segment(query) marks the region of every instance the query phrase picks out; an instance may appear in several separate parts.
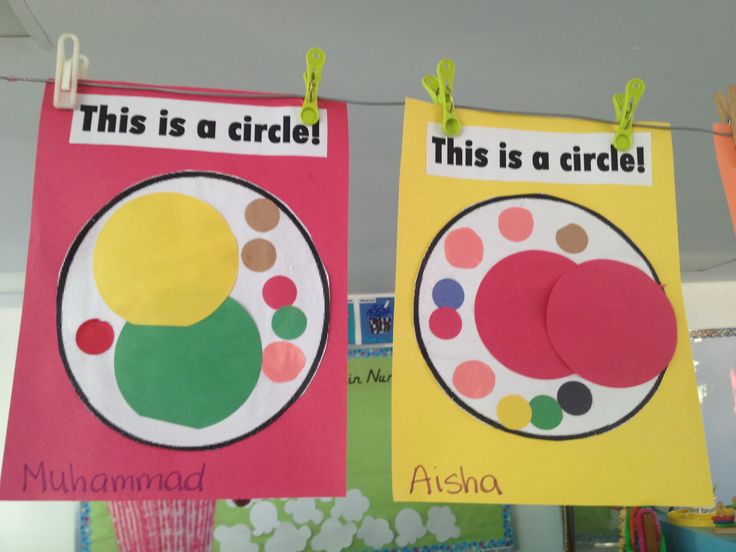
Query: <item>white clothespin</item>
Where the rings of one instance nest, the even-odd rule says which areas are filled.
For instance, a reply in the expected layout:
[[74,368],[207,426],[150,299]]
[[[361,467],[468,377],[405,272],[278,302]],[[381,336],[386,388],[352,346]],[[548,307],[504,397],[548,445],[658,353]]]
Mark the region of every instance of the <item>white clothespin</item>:
[[[88,57],[80,53],[80,46],[79,39],[75,34],[65,33],[60,36],[57,43],[56,71],[55,76],[53,106],[58,109],[74,109],[76,105],[78,80],[86,77],[90,63]],[[67,41],[72,41],[72,54],[70,58],[66,58],[65,45]]]

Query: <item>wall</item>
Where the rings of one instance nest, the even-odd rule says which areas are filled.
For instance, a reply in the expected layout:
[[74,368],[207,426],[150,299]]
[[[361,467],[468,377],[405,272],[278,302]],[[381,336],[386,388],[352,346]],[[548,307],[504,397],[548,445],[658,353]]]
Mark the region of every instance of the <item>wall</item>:
[[736,327],[736,282],[730,281],[728,282],[711,282],[687,283],[683,285],[683,291],[686,308],[686,315],[689,327],[695,329]]

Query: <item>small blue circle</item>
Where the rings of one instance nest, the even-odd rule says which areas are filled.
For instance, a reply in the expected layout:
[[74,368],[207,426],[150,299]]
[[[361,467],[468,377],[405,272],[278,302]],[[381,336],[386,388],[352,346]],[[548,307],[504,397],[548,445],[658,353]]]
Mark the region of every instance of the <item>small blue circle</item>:
[[439,281],[433,286],[432,296],[437,307],[449,307],[457,310],[463,303],[465,298],[463,289],[459,283],[452,279],[447,278]]

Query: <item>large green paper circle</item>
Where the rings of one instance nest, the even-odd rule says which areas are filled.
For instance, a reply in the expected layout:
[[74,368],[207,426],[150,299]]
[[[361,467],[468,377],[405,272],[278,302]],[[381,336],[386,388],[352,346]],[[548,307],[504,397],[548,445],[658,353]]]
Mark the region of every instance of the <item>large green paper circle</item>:
[[262,361],[262,346],[259,332],[253,318],[239,303],[229,298],[205,319],[186,327],[134,325],[127,322],[120,333],[115,352],[115,376],[122,395],[134,411],[143,416],[195,428],[208,427],[226,418],[238,409],[250,396],[259,378]]

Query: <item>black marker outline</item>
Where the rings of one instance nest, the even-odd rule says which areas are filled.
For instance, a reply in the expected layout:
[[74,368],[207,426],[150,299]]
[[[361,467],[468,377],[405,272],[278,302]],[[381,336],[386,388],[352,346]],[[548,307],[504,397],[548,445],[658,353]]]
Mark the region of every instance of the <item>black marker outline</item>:
[[490,204],[508,200],[529,199],[539,199],[559,202],[579,208],[603,222],[625,240],[647,265],[657,284],[661,286],[661,282],[656,272],[648,259],[634,242],[620,229],[602,215],[580,204],[554,196],[543,194],[518,194],[520,195],[499,196],[476,203],[464,209],[443,226],[433,239],[421,263],[415,284],[414,293],[413,318],[416,339],[421,352],[428,367],[442,388],[449,397],[464,410],[476,418],[500,430],[525,437],[544,440],[559,441],[578,439],[599,435],[611,430],[627,421],[640,411],[649,401],[657,390],[666,372],[669,365],[662,371],[651,389],[638,405],[623,417],[612,424],[584,433],[572,435],[537,435],[507,428],[496,421],[476,411],[462,400],[449,386],[442,378],[432,362],[423,341],[418,312],[419,294],[425,269],[429,259],[440,240],[449,229],[458,221],[473,211]]
[[[147,179],[128,188],[113,198],[94,215],[90,219],[74,239],[65,257],[59,276],[57,288],[56,308],[57,337],[61,359],[75,390],[83,402],[97,418],[109,427],[136,442],[163,448],[177,450],[209,450],[221,448],[245,439],[268,427],[296,402],[306,390],[314,377],[324,355],[328,334],[330,314],[330,301],[329,282],[323,263],[309,234],[299,219],[284,203],[269,192],[250,182],[235,176],[209,171],[180,171],[161,175]],[[239,436],[222,442],[200,446],[175,446],[142,439],[117,426],[95,409],[77,382],[71,369],[65,351],[62,333],[62,304],[68,271],[81,244],[88,233],[101,217],[126,197],[144,188],[164,181],[189,177],[194,178],[203,177],[226,181],[246,188],[274,202],[292,221],[308,245],[317,266],[324,295],[324,318],[320,340],[314,360],[304,381],[280,410],[256,428]]]

